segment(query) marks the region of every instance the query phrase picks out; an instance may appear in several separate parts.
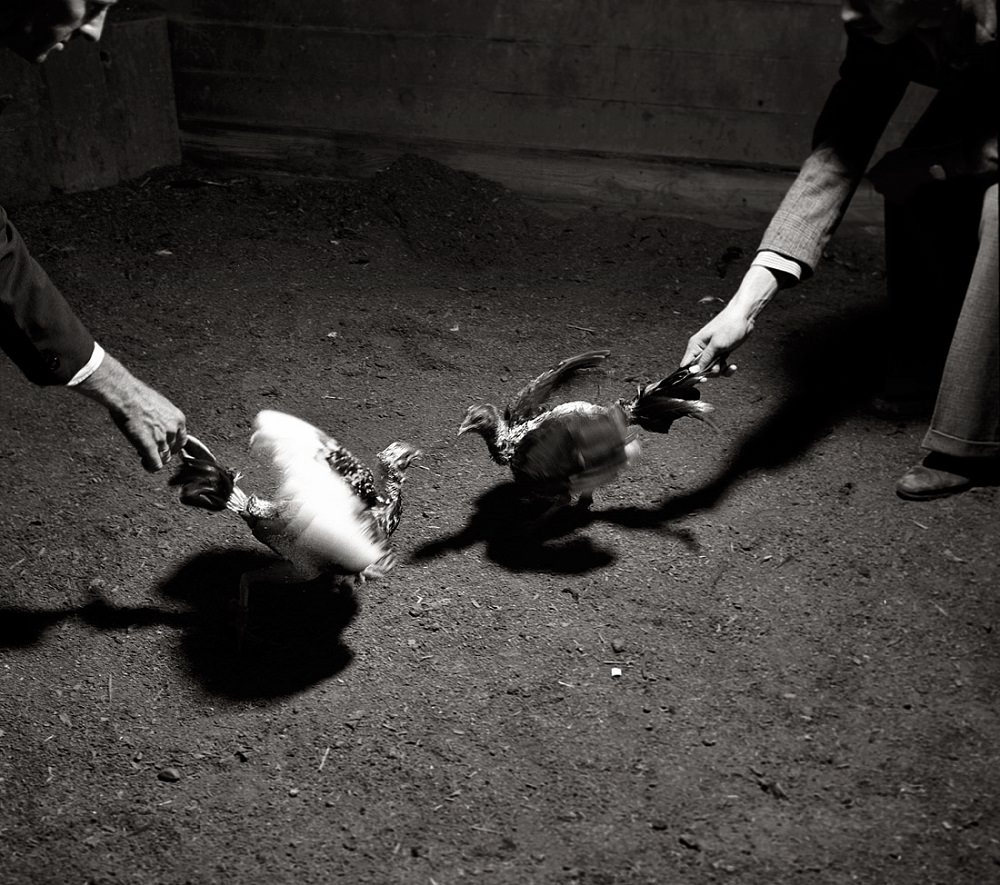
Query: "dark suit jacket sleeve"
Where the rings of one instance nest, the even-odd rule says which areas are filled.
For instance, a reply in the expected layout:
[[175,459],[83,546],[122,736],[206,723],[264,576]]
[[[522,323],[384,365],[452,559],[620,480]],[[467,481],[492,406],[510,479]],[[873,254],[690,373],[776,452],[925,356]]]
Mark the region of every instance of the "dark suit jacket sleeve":
[[813,148],[765,233],[759,249],[777,252],[801,263],[807,276],[816,268],[823,250],[842,218],[889,120],[900,102],[908,84],[908,78],[900,73],[892,50],[867,40],[851,38],[839,75],[814,128]]
[[94,339],[41,267],[30,255],[22,238],[0,206],[0,346],[31,382],[41,385],[66,384],[89,361],[94,349]]

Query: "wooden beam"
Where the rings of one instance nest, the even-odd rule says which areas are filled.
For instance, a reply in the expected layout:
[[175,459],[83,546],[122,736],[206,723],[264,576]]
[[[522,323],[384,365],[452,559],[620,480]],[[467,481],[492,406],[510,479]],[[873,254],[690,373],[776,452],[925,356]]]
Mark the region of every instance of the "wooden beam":
[[[186,155],[209,166],[264,175],[282,174],[329,179],[366,178],[405,153],[416,153],[457,169],[485,176],[528,198],[556,207],[598,205],[652,214],[680,215],[735,227],[760,227],[775,210],[794,176],[789,172],[754,170],[713,165],[652,160],[648,158],[500,148],[494,145],[465,145],[429,140],[414,141],[377,139],[341,134],[320,137],[297,133],[267,132],[204,125],[186,129],[182,135]],[[881,201],[869,186],[863,185],[855,197],[846,223],[881,225]]]

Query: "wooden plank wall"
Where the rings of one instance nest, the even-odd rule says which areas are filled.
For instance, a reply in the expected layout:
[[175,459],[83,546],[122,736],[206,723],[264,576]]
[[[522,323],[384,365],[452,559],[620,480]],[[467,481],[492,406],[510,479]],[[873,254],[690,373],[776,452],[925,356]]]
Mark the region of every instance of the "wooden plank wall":
[[[554,202],[599,203],[657,211],[770,213],[808,148],[813,119],[836,72],[843,46],[837,0],[259,0],[159,0],[170,19],[171,60],[183,148],[194,160],[279,174],[345,177],[365,176],[408,150],[493,178],[526,195]],[[14,90],[0,88],[0,151],[5,157],[32,156],[35,161],[0,168],[0,193],[15,185],[39,194],[51,186],[68,189],[99,186],[177,156],[170,135],[173,107],[161,88],[143,87],[143,51],[129,54],[127,0],[114,13],[100,48],[73,46],[82,59],[75,67],[59,56],[29,74],[15,69]],[[107,132],[124,124],[132,158],[113,157]],[[138,114],[121,115],[96,93],[123,92]],[[854,208],[878,219],[877,201],[863,189]]]
[[407,140],[427,139],[561,151],[612,153],[643,157],[673,157],[741,165],[795,166],[800,160],[814,115],[835,72],[841,46],[836,3],[825,0],[541,0],[369,0],[365,2],[184,0],[172,4],[173,60],[184,128],[225,122],[272,132],[369,134]]
[[[836,0],[361,0],[173,0],[169,3],[174,71],[183,144],[195,159],[272,171],[321,176],[364,176],[404,151],[413,151],[491,177],[532,196],[555,201],[589,201],[668,211],[698,208],[771,212],[807,151],[813,122],[836,72],[844,45]],[[879,214],[876,203],[864,189],[855,201],[856,209]]]

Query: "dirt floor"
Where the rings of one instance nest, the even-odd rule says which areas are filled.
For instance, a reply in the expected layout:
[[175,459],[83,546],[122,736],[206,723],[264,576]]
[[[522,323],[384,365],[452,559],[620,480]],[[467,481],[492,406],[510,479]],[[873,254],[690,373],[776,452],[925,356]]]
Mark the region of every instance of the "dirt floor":
[[455,436],[466,405],[504,399],[560,357],[601,346],[613,350],[605,368],[584,371],[562,394],[610,402],[675,367],[688,337],[732,294],[760,232],[598,211],[555,219],[486,181],[407,157],[364,184],[276,184],[182,168],[103,192],[63,197],[11,213],[37,255],[107,348],[186,411],[191,429],[261,492],[271,480],[247,450],[250,422],[260,408],[284,409],[325,428],[366,459],[395,438],[421,446],[425,470],[411,470],[397,544],[400,566],[352,595],[317,586],[260,588],[251,601],[255,642],[237,653],[233,615],[239,574],[269,558],[237,517],[184,508],[164,472],[147,476],[104,414],[80,396],[30,387],[7,361],[0,363],[0,867],[4,883],[538,883],[983,883],[1000,880],[997,489],[985,489],[928,505],[897,500],[893,481],[918,457],[923,421],[880,418],[868,405],[879,383],[881,244],[870,231],[843,232],[817,279],[777,298],[738,357],[738,375],[701,389],[717,409],[719,433],[688,419],[666,436],[645,435],[638,465],[597,497],[590,518],[534,542],[510,539],[521,518],[505,472],[489,461],[481,439]]

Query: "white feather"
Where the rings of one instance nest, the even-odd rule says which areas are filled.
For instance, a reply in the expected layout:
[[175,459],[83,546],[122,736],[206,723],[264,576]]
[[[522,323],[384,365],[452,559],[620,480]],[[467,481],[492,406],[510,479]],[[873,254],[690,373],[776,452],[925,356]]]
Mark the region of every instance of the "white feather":
[[251,449],[269,458],[279,475],[280,487],[278,494],[289,502],[289,531],[301,551],[354,572],[359,572],[381,559],[389,549],[374,537],[369,524],[362,518],[365,508],[346,481],[330,468],[325,459],[327,435],[307,422],[288,414],[266,409],[255,417]]

